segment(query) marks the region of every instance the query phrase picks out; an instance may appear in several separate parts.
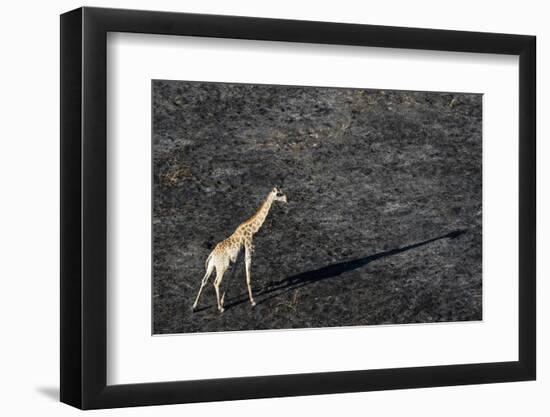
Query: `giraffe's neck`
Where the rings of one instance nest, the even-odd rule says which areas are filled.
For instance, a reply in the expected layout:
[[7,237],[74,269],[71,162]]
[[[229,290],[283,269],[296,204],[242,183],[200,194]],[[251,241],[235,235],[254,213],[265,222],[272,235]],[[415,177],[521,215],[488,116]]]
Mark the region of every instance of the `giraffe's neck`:
[[262,204],[255,214],[246,222],[251,225],[252,233],[256,233],[261,227],[265,221],[270,209],[273,202],[273,197],[271,193]]

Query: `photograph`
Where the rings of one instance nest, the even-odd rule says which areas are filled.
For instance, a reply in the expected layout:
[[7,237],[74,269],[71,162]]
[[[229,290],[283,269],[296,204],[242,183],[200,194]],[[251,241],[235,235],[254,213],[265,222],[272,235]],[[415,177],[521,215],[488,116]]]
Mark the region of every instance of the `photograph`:
[[[21,152],[7,152],[6,178],[24,196],[8,205],[25,214],[21,222],[4,215],[13,232],[9,247],[23,247],[6,281],[20,284],[21,290],[9,291],[7,311],[18,314],[4,333],[17,335],[13,358],[23,345],[44,347],[30,368],[15,363],[5,381],[27,381],[6,404],[10,410],[43,411],[47,401],[69,414],[92,409],[105,415],[117,408],[132,407],[134,413],[175,415],[201,408],[203,414],[246,415],[267,414],[335,414],[352,408],[399,415],[438,416],[452,404],[452,414],[540,415],[548,385],[540,382],[550,371],[537,361],[537,344],[548,335],[540,329],[540,311],[549,305],[537,302],[540,242],[541,155],[538,151],[540,38],[550,33],[543,15],[524,5],[494,13],[494,7],[460,7],[439,13],[432,5],[379,3],[353,7],[292,2],[276,11],[227,3],[155,9],[145,4],[108,6],[61,6],[56,25],[45,2],[31,23],[40,31],[21,32],[26,45],[12,41],[20,78],[8,77],[15,96],[5,102],[22,113],[5,135],[7,144],[21,145]],[[59,103],[29,117],[30,98],[59,99]],[[41,227],[52,229],[37,252],[27,241]],[[33,213],[47,194],[55,221]],[[59,144],[51,147],[42,132],[50,124]],[[54,284],[44,278],[45,256],[51,259]],[[17,278],[30,264],[36,284]],[[18,295],[31,296],[30,304],[43,307],[36,315]],[[31,82],[37,64],[42,61],[40,82]],[[19,174],[29,176],[29,186],[20,186]],[[51,170],[51,191],[42,184]]]
[[230,83],[156,79],[151,81],[152,107],[152,335],[216,332],[482,321],[482,93],[407,91],[370,88],[343,88]]

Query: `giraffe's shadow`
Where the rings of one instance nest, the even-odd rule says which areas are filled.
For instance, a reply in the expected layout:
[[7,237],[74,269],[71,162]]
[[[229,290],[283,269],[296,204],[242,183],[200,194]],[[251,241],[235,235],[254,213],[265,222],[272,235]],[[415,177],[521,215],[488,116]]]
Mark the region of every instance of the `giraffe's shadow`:
[[[466,232],[465,230],[457,230],[447,234],[409,245],[374,254],[364,257],[352,260],[327,265],[321,268],[300,273],[283,279],[279,281],[269,283],[266,287],[258,291],[254,291],[255,300],[257,305],[285,294],[314,283],[338,277],[342,274],[365,266],[373,261],[392,256],[417,248],[442,239],[455,239]],[[243,293],[238,296],[227,300],[224,306],[226,310],[244,303],[248,303],[248,297],[247,293]],[[213,304],[200,309],[204,310],[214,306]],[[232,276],[234,276],[236,267],[233,267]]]

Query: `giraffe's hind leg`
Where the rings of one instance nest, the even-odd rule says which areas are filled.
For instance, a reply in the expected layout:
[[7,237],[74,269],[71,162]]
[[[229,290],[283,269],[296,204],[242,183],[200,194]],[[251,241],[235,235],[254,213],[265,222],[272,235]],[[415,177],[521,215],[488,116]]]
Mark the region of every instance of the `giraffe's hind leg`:
[[219,312],[222,313],[224,312],[223,302],[224,296],[220,299],[220,293],[219,288],[220,286],[226,269],[220,269],[216,268],[217,275],[213,285],[215,289],[216,293],[218,308]]
[[207,270],[202,280],[200,288],[192,308],[194,310],[196,309],[200,296],[205,285],[206,285],[209,278],[213,271],[214,267],[212,263],[208,263]]

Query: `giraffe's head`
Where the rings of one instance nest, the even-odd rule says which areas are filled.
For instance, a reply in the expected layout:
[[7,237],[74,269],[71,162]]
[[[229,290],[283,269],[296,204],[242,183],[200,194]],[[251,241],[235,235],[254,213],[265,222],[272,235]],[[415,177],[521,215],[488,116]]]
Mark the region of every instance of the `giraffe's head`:
[[271,191],[273,201],[284,202],[282,203],[287,203],[287,197],[281,191],[281,190],[276,187]]

